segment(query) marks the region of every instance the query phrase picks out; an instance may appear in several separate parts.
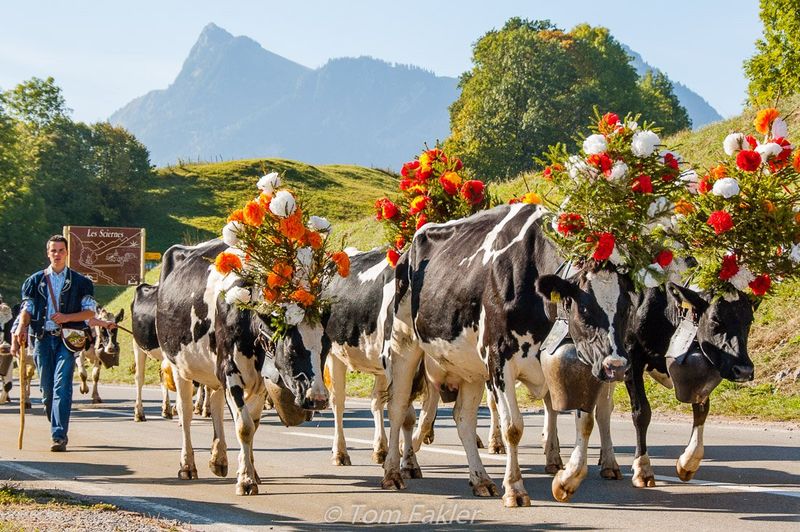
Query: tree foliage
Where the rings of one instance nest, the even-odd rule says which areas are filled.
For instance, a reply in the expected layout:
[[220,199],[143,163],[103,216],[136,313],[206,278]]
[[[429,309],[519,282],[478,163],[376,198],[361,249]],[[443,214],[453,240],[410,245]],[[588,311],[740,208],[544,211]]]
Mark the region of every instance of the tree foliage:
[[[566,33],[548,21],[533,21],[512,17],[501,30],[488,32],[473,45],[473,69],[460,78],[461,96],[451,107],[451,135],[446,144],[447,149],[462,157],[466,167],[474,169],[478,177],[489,179],[507,177],[532,168],[534,161],[551,144],[568,141],[571,134],[583,124],[595,106],[622,114],[644,111],[643,107],[654,101],[665,106],[678,105],[671,88],[651,83],[643,89],[625,51],[606,29],[583,24]],[[665,121],[658,123],[666,133],[688,127],[688,119],[681,119],[681,112],[670,109],[662,113]]]
[[756,41],[756,54],[744,63],[744,72],[749,79],[748,92],[749,99],[752,104],[761,105],[776,101],[779,97],[787,97],[800,92],[800,0],[760,0],[760,15],[764,28],[763,38]]

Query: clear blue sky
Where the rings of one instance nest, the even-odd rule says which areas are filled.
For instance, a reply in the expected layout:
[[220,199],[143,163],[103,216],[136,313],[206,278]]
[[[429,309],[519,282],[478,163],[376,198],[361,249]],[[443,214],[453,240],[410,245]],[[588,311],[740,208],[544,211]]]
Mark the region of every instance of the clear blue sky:
[[393,62],[418,65],[440,75],[457,76],[471,67],[471,45],[488,30],[501,27],[509,17],[548,18],[566,30],[581,22],[608,27],[616,38],[641,54],[645,60],[702,95],[725,117],[740,112],[747,84],[742,72],[742,61],[751,56],[761,31],[757,0],[674,0],[669,2],[536,0],[463,0],[459,1],[381,0],[289,0],[237,1],[139,0],[132,2],[74,0],[55,2],[26,1],[6,2],[0,9],[0,88],[7,89],[32,76],[54,76],[77,120],[90,121],[102,120],[134,98],[154,89],[165,88],[173,81],[203,27],[211,21],[235,35],[247,35],[271,51],[306,66],[317,67],[334,57],[367,55]]

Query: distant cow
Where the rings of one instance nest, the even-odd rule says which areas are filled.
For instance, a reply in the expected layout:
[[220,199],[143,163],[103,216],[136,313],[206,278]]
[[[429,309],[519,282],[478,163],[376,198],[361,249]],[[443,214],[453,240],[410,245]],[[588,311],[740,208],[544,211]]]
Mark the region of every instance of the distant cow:
[[[423,354],[436,363],[426,367],[429,378],[439,386],[458,390],[455,410],[458,432],[467,455],[473,493],[479,496],[498,495],[498,491],[482,465],[476,443],[477,410],[487,381],[498,404],[507,459],[503,501],[506,506],[530,505],[518,464],[517,449],[524,428],[516,399],[514,383],[521,380],[536,397],[545,397],[547,388],[543,371],[536,354],[552,327],[558,309],[568,320],[568,329],[580,359],[597,381],[621,380],[629,365],[623,339],[628,326],[633,286],[628,278],[618,274],[609,266],[586,263],[574,279],[566,280],[555,275],[564,261],[539,224],[544,211],[534,206],[521,204],[499,207],[459,220],[442,224],[429,224],[416,234],[410,249],[397,265],[395,311],[391,340],[383,351],[391,376],[389,411],[391,429],[382,487],[405,488],[403,477],[418,477],[419,467],[410,444],[405,446],[401,463],[399,448],[399,432],[407,411],[413,374]],[[571,494],[585,475],[586,447],[594,418],[590,412],[577,418],[579,439],[572,463],[553,480],[564,491]]]
[[179,479],[198,478],[190,434],[192,414],[192,381],[206,385],[211,395],[211,411],[214,433],[209,468],[218,476],[227,476],[227,452],[223,424],[223,407],[226,397],[234,419],[240,446],[236,493],[242,495],[257,494],[259,479],[253,464],[253,437],[258,426],[266,395],[266,390],[262,370],[281,382],[293,395],[298,407],[310,410],[326,408],[328,396],[324,386],[322,371],[325,354],[322,325],[310,326],[304,323],[289,329],[284,338],[273,343],[269,317],[262,317],[252,312],[243,312],[220,297],[225,285],[223,277],[215,271],[211,261],[228,246],[218,239],[193,246],[174,246],[165,252],[157,298],[156,327],[158,344],[171,366],[176,381],[178,410],[183,432]]
[[[107,355],[112,357],[119,355],[120,350],[117,338],[118,329],[109,330],[98,326],[92,329],[92,342],[86,350],[81,351],[78,357],[77,365],[81,381],[80,390],[82,394],[86,394],[89,390],[87,381],[88,377],[85,364],[88,359],[92,366],[92,404],[103,403],[98,391],[98,386],[103,358]],[[96,314],[99,319],[120,323],[124,318],[124,309],[120,309],[116,315],[106,309],[98,307]]]
[[12,387],[13,360],[11,352],[13,331],[12,328],[16,315],[13,309],[2,300],[2,296],[0,296],[0,369],[5,369],[0,376],[0,404],[6,404],[9,400],[9,393]]

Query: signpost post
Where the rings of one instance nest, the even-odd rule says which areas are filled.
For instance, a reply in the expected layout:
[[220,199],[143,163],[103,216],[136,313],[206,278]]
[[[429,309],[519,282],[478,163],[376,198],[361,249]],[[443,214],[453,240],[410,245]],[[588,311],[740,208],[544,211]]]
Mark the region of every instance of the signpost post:
[[90,278],[97,285],[118,286],[136,285],[144,281],[145,265],[145,229],[140,228],[71,226],[64,226],[64,235],[68,241],[69,254],[67,264],[70,268]]

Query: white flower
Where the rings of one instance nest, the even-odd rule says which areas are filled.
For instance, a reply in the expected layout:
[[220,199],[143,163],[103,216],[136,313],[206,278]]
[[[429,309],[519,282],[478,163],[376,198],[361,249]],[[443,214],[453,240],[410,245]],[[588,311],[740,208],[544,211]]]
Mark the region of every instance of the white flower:
[[662,196],[659,196],[649,205],[647,213],[649,218],[654,218],[671,212],[672,209],[671,204],[667,198]]
[[299,324],[303,320],[305,316],[305,311],[301,307],[294,303],[291,303],[285,306],[285,320],[287,325],[292,326]]
[[238,286],[234,286],[225,291],[225,301],[230,305],[238,303],[246,303],[250,302],[251,298],[250,290],[246,288]]
[[610,172],[609,179],[613,181],[623,178],[627,173],[628,167],[625,163],[621,161],[616,161],[613,165]]
[[786,122],[781,118],[779,117],[774,120],[771,131],[773,139],[779,137],[784,138],[788,136],[788,127]]
[[686,185],[690,193],[694,194],[698,194],[698,189],[699,179],[697,174],[695,170],[690,169],[681,173],[679,177]]
[[257,188],[268,194],[272,194],[277,188],[281,186],[281,181],[279,176],[277,172],[273,172],[268,174],[261,177],[257,183]]
[[739,269],[736,274],[729,279],[729,282],[736,288],[741,291],[745,291],[748,287],[749,283],[753,281],[755,277],[745,265],[739,265]]
[[735,178],[725,177],[715,182],[712,189],[712,194],[728,199],[739,194],[740,190],[738,182]]
[[658,286],[662,283],[661,278],[664,272],[660,265],[656,264],[652,264],[647,267],[640,269],[638,273],[639,278],[646,288],[653,288]]
[[726,154],[730,156],[734,155],[737,152],[743,150],[747,146],[749,146],[746,141],[744,133],[736,132],[727,135],[723,142],[723,148]]
[[566,163],[569,175],[573,180],[577,180],[579,177],[588,175],[591,176],[591,169],[587,163],[580,157],[576,155],[571,155]]
[[631,131],[636,131],[638,128],[638,123],[635,121],[628,121],[625,125],[625,127]]
[[311,229],[315,231],[326,233],[330,231],[332,227],[330,222],[326,218],[317,216],[310,216],[308,226]]
[[632,144],[631,148],[634,155],[640,158],[648,157],[654,152],[656,147],[660,142],[658,135],[649,130],[643,130],[635,133],[632,140]]
[[794,244],[791,251],[790,257],[792,261],[796,263],[800,263],[800,244]]
[[300,264],[305,268],[309,268],[311,266],[313,255],[313,250],[309,247],[304,247],[297,250],[297,259]]
[[755,151],[759,153],[764,161],[778,155],[783,151],[783,147],[779,144],[772,142],[767,143],[756,146]]
[[291,193],[285,190],[277,192],[270,203],[270,211],[277,216],[282,217],[287,217],[294,213],[296,209],[296,202]]
[[242,225],[240,222],[232,221],[227,223],[224,227],[222,231],[223,239],[224,243],[231,247],[235,247],[239,244],[238,233],[242,229]]
[[607,142],[604,135],[600,134],[593,134],[588,137],[584,140],[583,147],[584,152],[589,155],[594,154],[599,154],[605,152],[607,149]]

